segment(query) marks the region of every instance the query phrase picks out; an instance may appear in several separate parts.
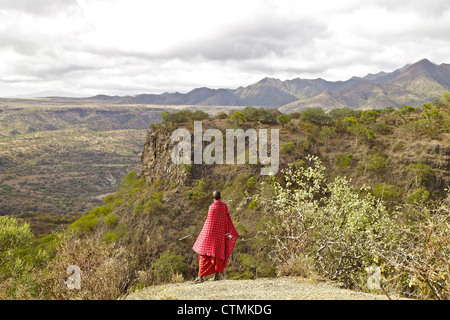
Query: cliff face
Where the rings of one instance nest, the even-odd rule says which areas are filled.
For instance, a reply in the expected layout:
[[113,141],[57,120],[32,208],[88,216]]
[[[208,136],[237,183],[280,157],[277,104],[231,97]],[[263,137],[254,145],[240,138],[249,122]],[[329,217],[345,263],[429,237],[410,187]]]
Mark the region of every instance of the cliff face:
[[435,184],[437,188],[441,189],[450,186],[450,148],[447,144],[439,143],[435,143],[426,148],[425,151],[424,162],[429,164],[432,169],[433,169],[436,176],[436,180]]
[[170,181],[172,183],[176,182],[181,185],[185,184],[189,177],[189,171],[182,165],[178,165],[173,162],[171,158],[171,152],[177,142],[171,142],[171,135],[168,131],[161,130],[149,131],[147,134],[146,140],[144,144],[144,149],[141,155],[142,172],[141,174],[147,182],[151,182],[158,180]]
[[[142,171],[141,174],[147,182],[152,182],[156,180],[161,180],[169,182],[171,184],[176,183],[181,186],[190,184],[193,180],[202,178],[222,184],[240,175],[245,173],[256,177],[260,175],[261,166],[248,164],[232,165],[224,164],[220,165],[212,164],[211,165],[203,164],[182,165],[173,163],[171,153],[173,149],[179,142],[171,142],[171,133],[165,130],[148,131],[141,158]],[[194,148],[191,144],[191,160],[194,160]],[[203,141],[203,151],[210,142]]]

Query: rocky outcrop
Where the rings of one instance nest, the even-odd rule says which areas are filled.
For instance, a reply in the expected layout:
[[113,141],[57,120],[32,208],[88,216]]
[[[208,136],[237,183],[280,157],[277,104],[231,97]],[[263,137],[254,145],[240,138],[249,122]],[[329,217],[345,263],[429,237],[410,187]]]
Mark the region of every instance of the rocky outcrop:
[[442,189],[450,186],[450,146],[442,144],[437,143],[433,143],[425,150],[424,163],[428,164],[433,170],[436,178],[435,183],[435,187],[438,189]]
[[178,142],[171,142],[171,136],[170,132],[163,130],[150,130],[147,134],[146,141],[144,144],[144,149],[141,155],[142,172],[141,175],[147,181],[151,183],[156,180],[169,181],[172,183],[176,182],[181,185],[184,185],[190,175],[190,167],[176,164],[172,161],[171,154],[172,149]]

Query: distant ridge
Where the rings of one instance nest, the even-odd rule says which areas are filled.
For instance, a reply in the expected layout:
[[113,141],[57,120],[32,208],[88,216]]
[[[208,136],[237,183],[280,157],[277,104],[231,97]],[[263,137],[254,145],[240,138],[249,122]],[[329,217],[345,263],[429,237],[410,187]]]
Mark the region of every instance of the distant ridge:
[[381,72],[363,77],[353,77],[345,81],[328,81],[321,78],[313,79],[295,79],[282,81],[274,78],[265,78],[253,84],[235,89],[212,89],[205,87],[195,89],[187,93],[140,94],[133,96],[116,96],[98,95],[88,99],[99,100],[122,104],[192,105],[209,106],[259,106],[276,108],[285,113],[300,111],[305,108],[318,107],[329,109],[340,107],[347,107],[355,109],[375,109],[389,106],[398,107],[405,105],[419,106],[425,102],[430,101],[441,96],[445,91],[450,91],[450,64],[436,65],[425,58],[413,64],[408,64],[392,72]]

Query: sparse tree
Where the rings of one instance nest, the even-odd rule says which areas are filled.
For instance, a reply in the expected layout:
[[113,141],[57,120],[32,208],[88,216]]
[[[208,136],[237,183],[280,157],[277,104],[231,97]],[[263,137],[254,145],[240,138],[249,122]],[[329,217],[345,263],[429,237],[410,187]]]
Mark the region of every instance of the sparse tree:
[[333,127],[323,126],[321,129],[320,133],[319,133],[321,137],[325,142],[325,145],[327,149],[328,147],[328,140],[336,136],[336,132],[334,128]]
[[291,118],[287,115],[283,114],[277,116],[277,120],[282,124],[282,128],[283,127],[290,122]]

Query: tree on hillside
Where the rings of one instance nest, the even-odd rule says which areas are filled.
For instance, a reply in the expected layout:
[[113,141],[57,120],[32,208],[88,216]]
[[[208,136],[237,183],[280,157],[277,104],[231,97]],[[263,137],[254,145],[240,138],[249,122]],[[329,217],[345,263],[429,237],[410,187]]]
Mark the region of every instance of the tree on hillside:
[[432,169],[427,165],[421,162],[417,162],[419,163],[412,163],[407,166],[407,171],[413,176],[415,183],[416,186],[418,187],[424,184],[431,182],[434,178],[434,173]]
[[241,122],[245,122],[245,118],[243,113],[239,111],[236,111],[231,117],[231,121],[238,127]]
[[325,142],[325,145],[327,149],[328,147],[328,140],[336,136],[336,132],[334,128],[333,127],[323,126],[321,129],[320,133],[319,133],[321,137]]
[[356,123],[358,124],[354,124],[347,127],[347,131],[352,134],[355,138],[355,148],[359,147],[358,146],[358,142],[361,140],[370,143],[375,139],[375,135],[372,130],[368,129],[367,128],[366,126],[360,123]]
[[445,92],[441,97],[441,101],[444,105],[449,106],[450,106],[450,92]]
[[411,107],[413,106],[406,105],[399,109],[398,112],[399,116],[401,117],[404,123],[405,123],[409,120],[409,116],[413,113],[417,111],[417,108]]
[[277,120],[281,123],[283,127],[288,123],[289,123],[291,119],[288,115],[282,114],[277,116]]
[[360,122],[366,125],[369,125],[376,122],[376,120],[380,115],[380,113],[375,111],[369,110],[363,111],[360,118]]
[[309,108],[302,111],[298,120],[310,122],[320,126],[327,125],[331,125],[333,121],[331,117],[327,114],[325,114],[324,110],[320,108]]

